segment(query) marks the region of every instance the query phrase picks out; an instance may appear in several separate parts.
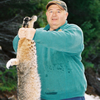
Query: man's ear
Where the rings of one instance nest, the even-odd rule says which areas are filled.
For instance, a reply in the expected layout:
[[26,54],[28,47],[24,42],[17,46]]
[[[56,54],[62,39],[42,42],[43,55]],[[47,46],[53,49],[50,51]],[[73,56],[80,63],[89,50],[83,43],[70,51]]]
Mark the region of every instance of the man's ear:
[[68,16],[68,12],[66,12],[66,20]]

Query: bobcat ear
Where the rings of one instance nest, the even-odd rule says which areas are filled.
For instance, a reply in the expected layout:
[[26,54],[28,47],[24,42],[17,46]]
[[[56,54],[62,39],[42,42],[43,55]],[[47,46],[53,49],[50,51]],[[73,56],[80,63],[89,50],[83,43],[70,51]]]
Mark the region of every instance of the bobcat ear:
[[37,21],[37,17],[38,16],[34,15],[30,18],[34,20],[34,22]]

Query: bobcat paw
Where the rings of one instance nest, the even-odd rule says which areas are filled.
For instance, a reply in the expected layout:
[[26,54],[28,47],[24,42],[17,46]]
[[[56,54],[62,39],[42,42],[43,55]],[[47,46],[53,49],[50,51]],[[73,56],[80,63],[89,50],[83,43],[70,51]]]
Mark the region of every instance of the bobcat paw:
[[11,66],[16,65],[20,64],[19,63],[18,59],[14,58],[10,60],[9,60],[6,65],[6,68],[9,69],[10,67]]

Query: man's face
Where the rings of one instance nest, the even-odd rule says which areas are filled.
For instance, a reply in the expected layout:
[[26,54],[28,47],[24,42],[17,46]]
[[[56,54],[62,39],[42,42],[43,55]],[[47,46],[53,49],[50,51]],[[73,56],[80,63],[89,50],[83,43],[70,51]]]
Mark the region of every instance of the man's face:
[[46,13],[48,24],[49,22],[50,28],[51,31],[56,29],[63,25],[64,24],[65,24],[68,14],[68,12],[67,12],[61,7],[57,5],[51,5],[48,9]]

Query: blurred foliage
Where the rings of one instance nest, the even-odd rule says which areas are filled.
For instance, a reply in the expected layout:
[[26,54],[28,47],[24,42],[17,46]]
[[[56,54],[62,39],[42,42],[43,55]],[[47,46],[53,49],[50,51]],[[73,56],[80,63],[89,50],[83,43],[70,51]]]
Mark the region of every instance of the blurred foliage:
[[[76,24],[82,28],[84,35],[84,40],[85,48],[82,54],[83,59],[82,62],[84,63],[85,67],[85,68],[90,67],[96,68],[96,69],[100,68],[100,61],[99,63],[100,57],[100,33],[99,35],[100,27],[100,0],[62,0],[65,1],[68,7],[69,16],[68,17],[68,22]],[[21,23],[22,23],[22,21],[25,16],[29,16],[36,15],[38,16],[38,19],[35,25],[36,28],[40,27],[44,27],[47,23],[46,18],[45,12],[46,14],[46,8],[45,8],[48,1],[51,1],[49,0],[4,0],[6,1],[2,0],[0,2],[0,22],[2,22],[11,19],[16,16],[19,15],[19,19],[18,22]],[[0,83],[0,90],[10,90],[15,88],[16,86],[12,84],[17,84],[13,82],[16,82],[16,73],[14,73],[14,79],[10,81],[11,78],[9,78],[10,76],[9,74],[8,77],[5,77],[7,72],[8,71],[4,72],[5,73],[0,72],[0,80],[2,80],[2,83]],[[12,73],[16,71],[14,70],[9,69],[13,72],[10,73]]]
[[15,90],[17,85],[17,77],[16,68],[14,67],[9,70],[5,68],[6,70],[4,72],[0,71],[0,91],[8,91]]
[[39,19],[37,22],[38,25],[36,26],[42,27],[46,25],[47,24],[46,19],[46,14],[45,16],[46,9],[46,5],[48,1],[51,1],[49,0],[24,0],[26,1],[20,0],[5,0],[5,2],[0,2],[0,22],[11,19],[16,16],[19,15],[20,17],[20,23],[22,23],[22,21],[25,16],[29,16],[31,17],[32,15],[36,15],[40,18]]
[[77,1],[71,0],[62,0],[65,1],[67,4],[69,13],[68,20],[69,23],[74,23],[78,25],[82,28],[84,35],[84,40],[85,48],[82,55],[83,59],[84,60],[82,60],[86,68],[89,67],[91,67],[98,68],[96,67],[95,66],[100,63],[99,61],[100,57],[100,0],[75,0]]

